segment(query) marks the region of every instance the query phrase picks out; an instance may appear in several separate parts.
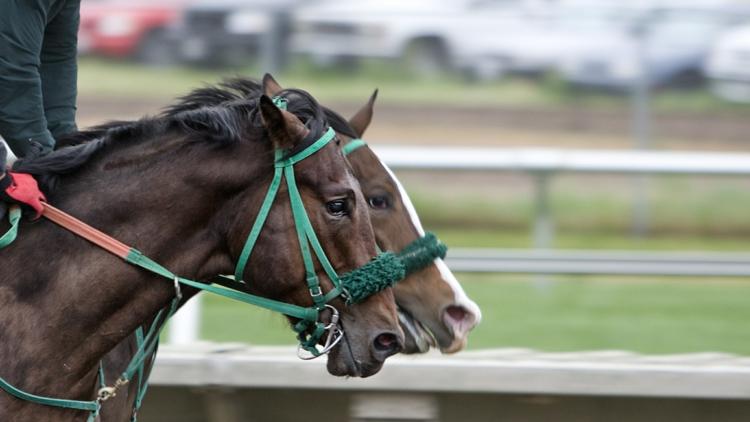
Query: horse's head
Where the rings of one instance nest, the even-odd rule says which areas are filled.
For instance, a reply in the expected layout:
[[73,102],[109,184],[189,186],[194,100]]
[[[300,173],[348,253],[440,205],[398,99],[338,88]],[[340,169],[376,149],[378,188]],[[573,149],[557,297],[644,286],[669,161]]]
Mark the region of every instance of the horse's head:
[[[365,265],[378,253],[368,213],[368,207],[358,183],[340,149],[338,138],[321,143],[321,139],[330,135],[323,111],[310,95],[298,90],[278,90],[272,93],[276,101],[263,94],[258,101],[259,120],[267,141],[268,163],[262,176],[264,189],[247,189],[234,205],[236,213],[230,231],[230,254],[238,261],[246,253],[248,236],[257,235],[244,268],[238,269],[237,277],[245,281],[250,292],[276,300],[306,307],[314,306],[313,296],[325,295],[335,288],[336,276]],[[377,373],[386,358],[402,349],[403,334],[399,326],[392,290],[386,289],[355,305],[346,305],[339,297],[329,302],[338,312],[343,335],[339,345],[331,350],[328,359],[328,371],[334,375],[367,376]],[[266,187],[273,184],[271,170],[275,166],[272,151],[276,151],[276,168],[287,159],[295,162],[290,172],[286,169],[276,197],[272,201],[266,199]],[[263,205],[270,206],[265,222],[256,234],[252,216],[262,212]],[[319,315],[326,324],[335,312],[329,307]],[[301,199],[304,210],[289,205],[295,198]],[[310,285],[317,276],[322,292]],[[316,249],[316,243],[325,254],[323,259]],[[306,218],[313,230],[305,230]],[[294,179],[293,186],[288,184],[291,175]],[[300,321],[290,318],[295,325]]]
[[[443,260],[438,257],[432,264],[410,275],[395,286],[396,301],[399,307],[399,317],[406,336],[405,353],[426,352],[431,344],[446,353],[457,352],[465,347],[469,331],[482,319],[480,309],[466,294]],[[398,251],[425,234],[414,208],[406,192],[388,167],[367,147],[363,146],[351,152],[348,157],[367,201],[378,245],[384,250]],[[373,114],[373,107],[377,94],[376,90],[367,103],[348,121],[358,138],[362,136],[369,125]],[[349,141],[346,136],[341,135],[343,143]]]

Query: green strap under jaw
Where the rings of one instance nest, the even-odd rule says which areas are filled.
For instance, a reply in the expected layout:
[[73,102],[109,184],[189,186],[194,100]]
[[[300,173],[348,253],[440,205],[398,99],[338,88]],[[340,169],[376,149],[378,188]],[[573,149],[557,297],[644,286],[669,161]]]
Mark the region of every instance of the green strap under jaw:
[[[206,291],[235,300],[272,310],[297,318],[314,321],[317,319],[317,310],[277,301],[270,299],[242,292],[233,288],[212,285],[180,277],[177,277],[178,282],[198,289]],[[174,280],[176,276],[164,267],[149,258],[133,248],[126,259],[129,262],[167,279]],[[222,277],[221,278],[231,282],[238,283],[230,278]],[[237,289],[242,289],[241,285],[237,284]]]
[[21,390],[8,383],[2,378],[0,376],[0,388],[1,388],[10,394],[22,400],[44,405],[63,408],[88,411],[93,412],[98,412],[100,405],[99,401],[87,401],[58,399],[35,395]]

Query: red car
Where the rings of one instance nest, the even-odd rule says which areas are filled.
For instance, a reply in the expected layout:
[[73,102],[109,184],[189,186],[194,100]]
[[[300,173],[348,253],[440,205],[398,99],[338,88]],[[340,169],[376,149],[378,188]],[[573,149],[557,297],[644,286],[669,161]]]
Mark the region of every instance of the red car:
[[173,60],[174,54],[165,34],[168,27],[177,22],[188,0],[102,0],[96,1],[88,0],[82,2],[80,11],[79,52],[96,54],[111,57],[121,57],[134,58],[149,63],[165,63]]

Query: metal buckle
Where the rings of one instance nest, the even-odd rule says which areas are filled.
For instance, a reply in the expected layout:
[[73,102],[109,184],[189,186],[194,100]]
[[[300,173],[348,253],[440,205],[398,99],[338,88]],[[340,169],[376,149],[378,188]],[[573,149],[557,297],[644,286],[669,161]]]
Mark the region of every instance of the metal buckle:
[[309,288],[310,295],[314,298],[319,297],[323,295],[322,288],[321,290],[320,286],[317,286]]
[[314,355],[302,348],[302,345],[298,345],[297,356],[303,360],[311,360],[327,354],[340,342],[343,337],[344,332],[343,331],[338,324],[340,317],[338,310],[333,306],[326,304],[325,307],[331,309],[331,317],[329,323],[324,327],[328,332],[327,338],[322,348],[318,350],[318,356]]
[[115,396],[116,396],[116,391],[115,387],[103,387],[98,390],[97,396],[97,400],[95,401],[102,402],[106,401],[109,399]]
[[106,387],[108,386],[103,387],[98,390],[97,397],[96,401],[100,403],[104,402],[111,398],[116,396],[116,393],[119,388],[129,383],[129,380],[118,378],[113,386]]

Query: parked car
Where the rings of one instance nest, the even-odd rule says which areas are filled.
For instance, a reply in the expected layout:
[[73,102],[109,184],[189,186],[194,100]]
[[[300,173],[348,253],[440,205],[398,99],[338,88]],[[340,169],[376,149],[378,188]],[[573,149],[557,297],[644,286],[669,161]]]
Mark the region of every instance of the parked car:
[[750,102],[750,25],[743,25],[722,35],[716,43],[707,61],[706,68],[706,74],[709,79],[711,89],[718,96],[729,101],[742,102]]
[[591,87],[622,91],[630,89],[643,71],[649,86],[655,86],[695,84],[703,80],[704,64],[714,42],[725,30],[743,19],[743,15],[730,13],[728,8],[712,7],[669,6],[665,7],[647,7],[635,12],[629,12],[616,31],[608,30],[597,33],[589,33],[587,41],[572,49],[560,65],[560,73],[563,79],[577,86]]
[[111,57],[134,58],[144,62],[158,64],[169,62],[173,58],[172,49],[168,44],[166,37],[166,28],[176,21],[188,0],[161,0],[157,2],[145,0],[103,0],[99,1],[85,1],[81,3],[79,34],[79,51],[83,54],[95,54]]
[[[501,10],[497,5],[483,10],[467,22],[467,30],[462,32],[457,50],[457,61],[460,68],[481,79],[489,79],[508,73],[539,74],[556,69],[564,58],[580,45],[588,42],[590,33],[596,31],[604,32],[614,30],[615,22],[607,17],[599,16],[600,10],[606,10],[604,0],[595,2],[569,1],[543,4],[537,7],[513,7],[511,13],[497,13]],[[475,22],[482,19],[490,19],[486,27],[494,27],[493,31],[472,31]],[[574,26],[569,25],[571,21],[575,22]],[[493,36],[486,36],[489,32]]]
[[369,58],[402,60],[411,68],[424,73],[432,73],[461,66],[458,57],[467,34],[474,37],[499,37],[504,34],[503,27],[499,20],[512,20],[516,15],[517,2],[497,0],[458,0],[452,1],[430,0],[361,0],[354,2],[332,1],[319,2],[296,10],[293,17],[291,51],[311,57],[316,63],[325,64]]
[[171,31],[170,38],[174,41],[181,60],[186,62],[207,65],[240,65],[260,56],[265,36],[271,31],[277,31],[276,36],[280,37],[278,48],[282,50],[277,52],[281,57],[286,54],[286,35],[289,33],[287,11],[300,0],[195,0],[185,9],[179,21]]

